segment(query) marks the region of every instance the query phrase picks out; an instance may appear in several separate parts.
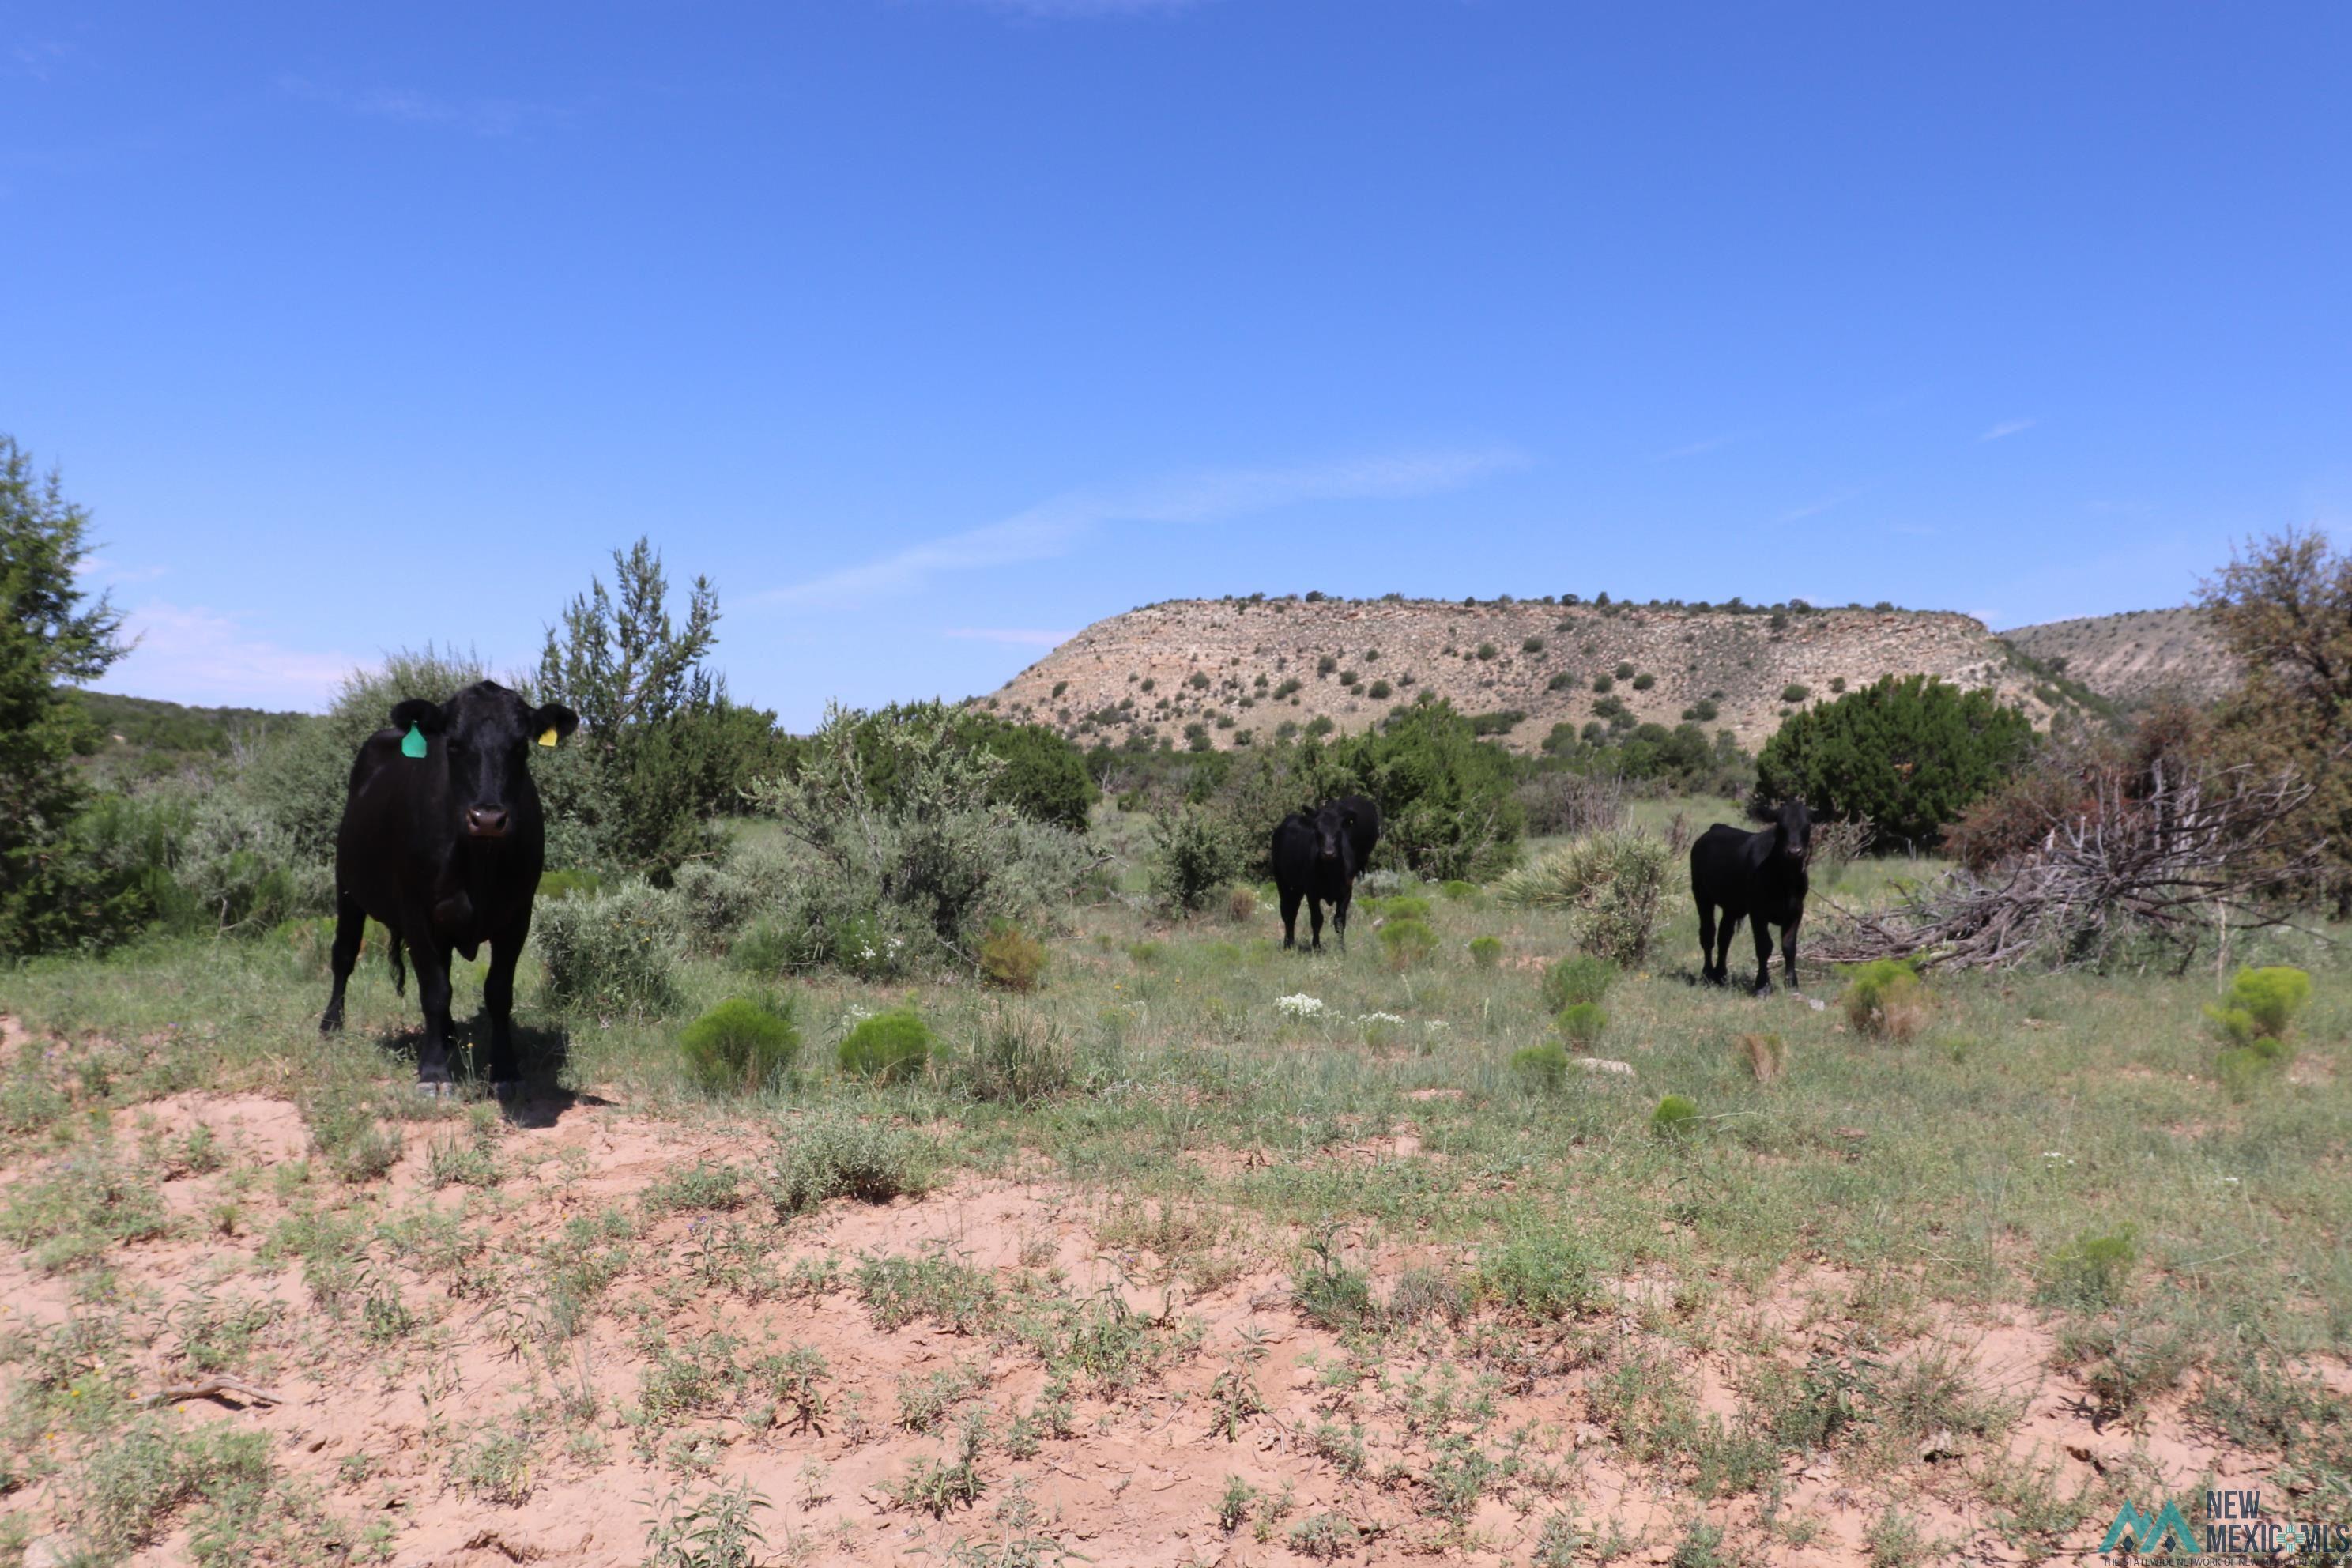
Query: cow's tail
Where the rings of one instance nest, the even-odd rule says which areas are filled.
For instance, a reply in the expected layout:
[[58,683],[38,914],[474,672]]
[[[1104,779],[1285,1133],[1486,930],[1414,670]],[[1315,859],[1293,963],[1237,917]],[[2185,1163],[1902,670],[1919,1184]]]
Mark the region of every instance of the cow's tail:
[[388,944],[388,960],[396,995],[404,995],[406,974],[404,946],[401,937],[396,933],[391,933]]

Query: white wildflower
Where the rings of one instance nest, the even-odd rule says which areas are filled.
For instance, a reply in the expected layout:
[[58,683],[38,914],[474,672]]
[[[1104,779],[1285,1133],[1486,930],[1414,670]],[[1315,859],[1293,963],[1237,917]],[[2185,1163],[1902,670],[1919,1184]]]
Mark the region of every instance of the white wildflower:
[[1402,1026],[1408,1021],[1400,1016],[1382,1011],[1376,1011],[1359,1016],[1356,1021],[1360,1025],[1389,1025]]
[[1277,1010],[1290,1016],[1303,1018],[1318,1016],[1324,1011],[1325,1004],[1318,998],[1302,993],[1280,997],[1275,1001]]

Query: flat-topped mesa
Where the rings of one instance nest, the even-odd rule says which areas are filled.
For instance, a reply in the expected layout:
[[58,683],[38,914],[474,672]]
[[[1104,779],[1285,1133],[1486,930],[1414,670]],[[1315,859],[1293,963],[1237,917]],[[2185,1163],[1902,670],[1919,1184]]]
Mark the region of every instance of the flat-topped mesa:
[[1892,675],[1928,674],[1968,688],[1991,686],[2043,723],[2051,711],[2034,679],[1979,621],[1958,613],[1885,609],[1698,610],[1665,605],[1273,599],[1163,602],[1093,623],[981,702],[1005,716],[1050,725],[1083,745],[1123,743],[1135,733],[1186,748],[1198,734],[1218,748],[1273,739],[1284,723],[1359,731],[1427,690],[1468,714],[1520,715],[1491,724],[1502,744],[1531,752],[1557,723],[1606,720],[1619,703],[1637,721],[1729,730],[1744,748],[1759,747],[1792,709]]

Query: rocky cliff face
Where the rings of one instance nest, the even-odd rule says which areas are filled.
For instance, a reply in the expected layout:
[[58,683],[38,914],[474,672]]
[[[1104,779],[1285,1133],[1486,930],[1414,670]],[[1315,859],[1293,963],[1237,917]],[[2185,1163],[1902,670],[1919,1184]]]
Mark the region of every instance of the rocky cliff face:
[[1601,704],[1620,700],[1641,721],[1676,724],[1687,714],[1709,729],[1727,728],[1751,751],[1771,735],[1787,710],[1890,674],[1928,673],[1966,687],[1992,686],[2043,722],[2049,711],[1981,623],[1960,614],[1843,609],[1773,615],[1660,607],[1285,599],[1165,602],[1087,626],[982,702],[1003,713],[1055,726],[1082,744],[1120,744],[1135,732],[1187,745],[1190,725],[1221,749],[1327,717],[1339,731],[1357,731],[1426,689],[1470,714],[1516,710],[1525,716],[1499,738],[1516,750],[1532,751],[1559,721],[1584,724]]

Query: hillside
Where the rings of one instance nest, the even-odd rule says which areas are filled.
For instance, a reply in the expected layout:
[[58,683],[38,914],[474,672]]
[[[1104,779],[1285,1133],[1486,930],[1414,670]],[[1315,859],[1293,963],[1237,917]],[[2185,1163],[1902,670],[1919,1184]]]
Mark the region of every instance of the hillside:
[[2063,620],[2016,628],[1999,635],[2019,652],[2109,700],[2128,706],[2170,692],[2199,701],[2213,700],[2234,688],[2240,677],[2237,665],[2221,646],[2201,610],[2181,607]]
[[1754,749],[1775,731],[1791,702],[1822,698],[1888,674],[1929,673],[1968,687],[1990,684],[2044,721],[2048,697],[1978,620],[1955,613],[1851,609],[1765,613],[1674,606],[1278,599],[1167,602],[1090,625],[985,700],[997,710],[1054,725],[1083,744],[1124,742],[1133,733],[1189,745],[1194,724],[1219,748],[1271,737],[1280,725],[1328,718],[1343,732],[1365,729],[1393,706],[1430,690],[1468,713],[1521,712],[1502,740],[1515,750],[1534,751],[1557,722],[1586,723],[1612,697],[1641,721],[1675,724],[1688,715]]

